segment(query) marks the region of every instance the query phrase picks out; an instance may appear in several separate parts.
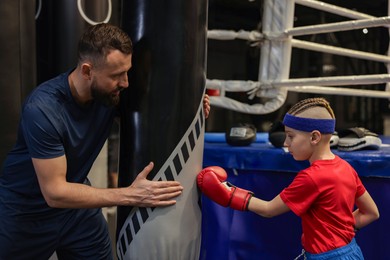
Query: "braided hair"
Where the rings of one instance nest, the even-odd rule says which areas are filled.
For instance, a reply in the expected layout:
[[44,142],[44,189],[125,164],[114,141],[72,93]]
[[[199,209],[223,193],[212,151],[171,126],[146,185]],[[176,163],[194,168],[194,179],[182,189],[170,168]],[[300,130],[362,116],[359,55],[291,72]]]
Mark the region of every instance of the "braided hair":
[[329,103],[326,99],[318,97],[316,98],[308,98],[300,101],[293,106],[292,106],[288,112],[288,113],[292,115],[296,115],[301,113],[311,108],[319,107],[323,107],[324,108],[329,112],[330,116],[334,119],[335,117],[334,113]]

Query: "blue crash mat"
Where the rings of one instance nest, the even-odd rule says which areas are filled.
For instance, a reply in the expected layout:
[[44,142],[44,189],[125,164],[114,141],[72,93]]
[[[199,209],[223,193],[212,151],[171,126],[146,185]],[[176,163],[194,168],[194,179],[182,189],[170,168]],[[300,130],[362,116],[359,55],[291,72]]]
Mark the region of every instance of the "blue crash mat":
[[[248,146],[231,146],[226,143],[225,138],[225,133],[205,133],[204,156],[203,166],[218,165],[225,168],[253,170],[261,170],[283,172],[296,172],[308,166],[308,162],[296,162],[291,155],[282,148],[277,148],[268,142],[268,133],[258,133],[256,141]],[[390,177],[390,137],[381,137],[382,143],[380,150],[364,150],[347,152],[339,151],[337,149],[332,149],[333,152],[349,162],[356,170],[360,176]]]

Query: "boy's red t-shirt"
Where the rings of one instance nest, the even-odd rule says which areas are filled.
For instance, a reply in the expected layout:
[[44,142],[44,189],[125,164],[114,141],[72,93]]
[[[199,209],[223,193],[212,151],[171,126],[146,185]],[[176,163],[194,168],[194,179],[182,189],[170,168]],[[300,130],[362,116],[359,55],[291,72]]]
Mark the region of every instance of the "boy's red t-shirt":
[[326,252],[343,246],[350,243],[355,234],[354,229],[355,220],[352,214],[354,207],[356,198],[360,197],[366,190],[356,172],[349,163],[337,156],[331,160],[317,160],[309,167],[299,172],[291,184],[281,192],[280,197],[291,210],[302,219],[302,243],[303,247],[307,252],[315,254]]

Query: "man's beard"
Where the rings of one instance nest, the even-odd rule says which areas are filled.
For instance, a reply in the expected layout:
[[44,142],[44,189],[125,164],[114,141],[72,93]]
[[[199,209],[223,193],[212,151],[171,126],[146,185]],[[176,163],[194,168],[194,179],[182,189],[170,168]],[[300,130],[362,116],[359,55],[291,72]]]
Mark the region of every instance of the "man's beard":
[[105,92],[98,88],[98,87],[96,83],[93,83],[91,87],[91,94],[94,99],[99,102],[106,106],[110,107],[118,105],[120,100],[119,95],[114,95],[111,93],[109,93]]

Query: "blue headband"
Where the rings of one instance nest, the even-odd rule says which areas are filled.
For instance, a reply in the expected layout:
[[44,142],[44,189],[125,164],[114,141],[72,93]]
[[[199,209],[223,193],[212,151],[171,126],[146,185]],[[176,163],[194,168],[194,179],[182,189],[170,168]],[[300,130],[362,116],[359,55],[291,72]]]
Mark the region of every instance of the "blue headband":
[[306,132],[311,132],[315,130],[317,130],[321,133],[325,134],[329,134],[334,133],[335,129],[335,119],[317,119],[309,118],[297,117],[290,114],[286,113],[285,118],[284,116],[283,124],[288,127],[298,130]]

